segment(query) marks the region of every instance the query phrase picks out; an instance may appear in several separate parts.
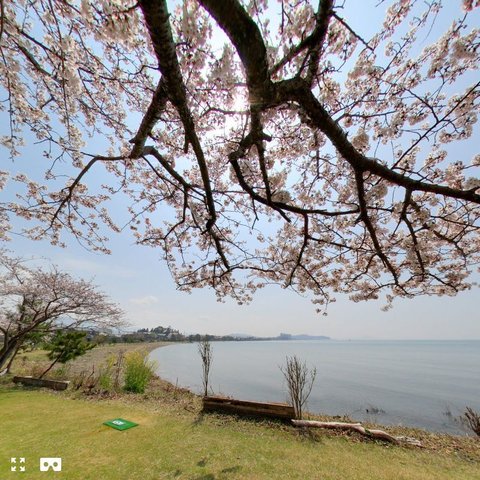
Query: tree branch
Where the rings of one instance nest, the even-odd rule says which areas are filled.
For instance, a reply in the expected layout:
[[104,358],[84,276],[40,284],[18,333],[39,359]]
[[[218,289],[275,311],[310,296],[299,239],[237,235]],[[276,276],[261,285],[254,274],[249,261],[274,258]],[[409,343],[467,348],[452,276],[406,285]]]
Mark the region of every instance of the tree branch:
[[348,139],[346,134],[339,125],[333,119],[307,86],[300,78],[292,82],[282,82],[277,85],[278,94],[283,96],[283,89],[287,90],[286,95],[297,102],[305,111],[317,128],[325,134],[345,160],[356,170],[372,173],[392,183],[413,191],[421,191],[443,195],[447,197],[466,200],[480,205],[480,195],[475,193],[475,189],[463,190],[441,185],[427,183],[422,181],[413,179],[394,171],[374,158],[368,157],[359,152]]
[[216,214],[208,168],[203,151],[195,130],[195,125],[188,106],[185,86],[179,65],[170,25],[168,8],[165,0],[140,0],[139,4],[142,10],[162,75],[166,79],[168,96],[176,108],[184,125],[186,138],[193,148],[200,170],[205,190],[206,202],[210,217],[206,225],[206,230],[210,231],[216,220]]
[[308,84],[312,85],[314,79],[317,73],[320,55],[328,30],[329,21],[333,12],[333,0],[319,0],[319,4],[318,11],[316,15],[316,24],[313,34],[313,43],[309,50],[309,56],[308,73],[306,79]]
[[256,24],[237,0],[199,0],[199,3],[206,9],[228,36],[238,53],[245,70],[250,98],[250,104],[253,106],[264,103],[269,94],[271,83],[266,52],[266,48],[260,30]]
[[130,156],[132,158],[139,158],[141,155],[147,138],[150,134],[153,128],[159,119],[161,112],[165,109],[168,96],[166,88],[166,83],[163,76],[158,83],[157,87],[154,93],[150,104],[143,118],[134,138],[130,140],[130,143],[134,144]]

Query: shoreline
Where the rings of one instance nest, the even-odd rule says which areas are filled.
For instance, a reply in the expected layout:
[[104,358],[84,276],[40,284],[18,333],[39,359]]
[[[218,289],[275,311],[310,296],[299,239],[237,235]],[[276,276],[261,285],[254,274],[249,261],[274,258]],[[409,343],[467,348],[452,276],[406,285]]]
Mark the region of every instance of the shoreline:
[[[388,397],[379,405],[362,397],[354,404],[354,408],[342,409],[342,402],[338,403],[337,408],[332,407],[331,402],[332,394],[326,402],[324,385],[317,377],[317,395],[315,395],[315,387],[309,402],[310,415],[334,420],[345,419],[349,421],[359,421],[366,424],[391,428],[418,429],[432,434],[447,435],[462,438],[476,435],[461,423],[460,417],[464,412],[458,403],[445,401],[444,407],[433,395],[426,405],[426,409],[415,411],[412,407],[413,403],[409,397],[405,407],[401,402],[402,397],[393,404],[387,403]],[[218,350],[220,360],[219,374],[214,373],[213,381],[210,382],[214,389],[215,394],[231,397],[240,400],[267,402],[285,402],[278,393],[284,390],[278,384],[277,395],[261,395],[266,392],[271,392],[275,385],[271,382],[266,384],[267,388],[262,389],[260,382],[263,376],[255,382],[247,382],[249,378],[245,377],[245,383],[235,360],[232,365],[232,375],[240,375],[238,384],[231,388],[232,382],[227,383],[225,365],[225,349]],[[193,365],[192,354],[191,350],[184,350],[185,360],[182,364],[183,356],[168,355],[164,363],[161,358],[157,360],[160,365],[166,365],[165,371],[157,370],[157,374],[164,380],[173,384],[178,383],[193,393],[192,386],[198,387],[201,378],[193,378],[190,368],[186,373],[185,364]],[[169,375],[172,371],[172,365],[180,365],[179,374],[175,382],[174,374]],[[193,342],[172,342],[168,345],[185,345]],[[250,384],[257,384],[261,388],[254,391]],[[237,355],[245,352],[241,347],[236,350]],[[401,395],[408,396],[409,392],[407,388]],[[215,348],[212,370],[215,370]],[[343,388],[348,384],[348,380],[343,380]],[[225,342],[215,342],[218,347]],[[358,390],[358,382],[354,382],[354,386]],[[272,368],[268,367],[269,369],[267,373],[272,373]],[[253,356],[256,352],[248,350]],[[166,375],[165,379],[161,377],[162,373]],[[339,392],[335,391],[337,398]],[[245,368],[252,367],[248,364]]]
[[[165,342],[128,343],[116,343],[99,346],[78,359],[72,362],[69,370],[70,374],[78,373],[83,370],[91,370],[92,365],[96,371],[102,365],[109,355],[135,350],[147,352],[149,357],[153,351],[167,346],[178,345],[183,345],[196,342]],[[421,426],[409,426],[392,423],[384,423],[373,420],[366,420],[360,419],[359,422],[371,428],[381,428],[389,431],[402,432],[409,432],[413,433],[418,432],[423,435],[444,436],[459,439],[476,439],[473,433],[467,431],[461,434],[434,430],[430,430]],[[193,391],[189,388],[162,377],[155,371],[155,377],[168,391],[175,392],[183,392],[194,397],[200,401],[203,397],[202,395]],[[339,415],[338,414],[332,415],[320,412],[315,412],[307,411],[305,418],[316,419],[323,421],[356,421],[355,413]],[[226,395],[240,400],[269,401],[269,399],[239,398],[233,395]],[[30,353],[37,357],[41,351],[35,351]],[[16,358],[14,365],[23,361]]]

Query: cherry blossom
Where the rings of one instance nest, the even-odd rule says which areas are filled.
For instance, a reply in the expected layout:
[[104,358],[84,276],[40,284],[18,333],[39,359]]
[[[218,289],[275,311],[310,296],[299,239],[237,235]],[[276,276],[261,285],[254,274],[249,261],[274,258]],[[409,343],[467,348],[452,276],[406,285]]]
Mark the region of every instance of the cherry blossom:
[[0,348],[0,369],[14,355],[29,333],[41,330],[46,331],[54,331],[59,328],[66,329],[92,328],[108,331],[123,326],[122,311],[90,282],[77,279],[53,266],[47,269],[33,265],[25,259],[12,257],[4,250],[0,250],[0,332],[2,336],[2,344]]
[[[36,239],[49,237],[54,244],[63,244],[65,229],[88,247],[108,252],[108,232],[130,231],[138,244],[160,249],[180,289],[212,287],[220,300],[231,295],[240,303],[248,301],[255,290],[271,282],[311,295],[320,311],[339,293],[348,293],[354,301],[385,297],[388,306],[394,298],[428,294],[453,295],[472,286],[471,274],[480,262],[480,228],[479,156],[471,139],[478,136],[480,31],[478,27],[479,1],[425,1],[405,0],[372,2],[367,8],[379,8],[385,15],[374,34],[349,15],[348,1],[295,1],[185,0],[172,5],[164,0],[132,0],[67,2],[58,0],[3,0],[0,29],[0,110],[6,120],[0,128],[0,141],[6,159],[22,155],[22,143],[33,137],[43,153],[44,181],[23,172],[8,181],[21,191],[18,199],[0,205],[0,224],[7,230],[11,216],[19,216],[29,223],[25,233]],[[119,223],[110,205],[117,194],[130,197],[127,226]],[[107,170],[110,180],[99,189],[92,180],[97,169]],[[7,179],[0,173],[0,190]]]

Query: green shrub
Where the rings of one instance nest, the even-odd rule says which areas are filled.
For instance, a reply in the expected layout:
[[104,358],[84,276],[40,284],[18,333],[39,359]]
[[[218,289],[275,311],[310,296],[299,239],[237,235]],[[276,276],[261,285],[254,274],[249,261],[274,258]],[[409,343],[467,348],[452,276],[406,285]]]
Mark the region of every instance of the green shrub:
[[132,351],[125,356],[125,382],[124,389],[127,391],[137,393],[144,393],[146,387],[149,381],[153,377],[155,366],[155,362],[148,360],[146,352]]
[[101,390],[106,391],[117,391],[120,389],[121,377],[123,373],[125,359],[125,355],[124,351],[120,351],[116,354],[110,354],[102,366],[99,373],[98,384]]
[[[59,362],[65,365],[68,361],[73,360],[85,354],[97,345],[87,340],[87,336],[86,332],[70,330],[57,330],[44,346],[45,349],[49,351],[48,358],[53,361],[50,365],[38,378],[42,378]],[[62,373],[60,370],[60,376]]]
[[100,371],[98,378],[98,385],[101,389],[103,391],[109,391],[113,390],[112,371],[108,367],[106,368],[102,368]]

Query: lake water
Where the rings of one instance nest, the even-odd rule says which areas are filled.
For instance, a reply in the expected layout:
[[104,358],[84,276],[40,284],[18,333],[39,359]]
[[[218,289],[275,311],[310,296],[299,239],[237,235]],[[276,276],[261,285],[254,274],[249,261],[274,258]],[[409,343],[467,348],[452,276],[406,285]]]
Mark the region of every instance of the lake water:
[[[480,412],[480,341],[294,341],[212,342],[213,358],[211,373],[212,392],[246,400],[267,401],[287,401],[286,383],[278,366],[285,364],[285,357],[295,355],[317,369],[317,378],[308,403],[308,411],[333,415],[348,415],[357,420],[369,420],[384,424],[397,424],[420,427],[433,431],[461,434],[466,432],[455,419],[468,406]],[[157,372],[163,379],[201,393],[201,364],[196,344],[177,344],[156,349],[149,356],[158,362]]]

